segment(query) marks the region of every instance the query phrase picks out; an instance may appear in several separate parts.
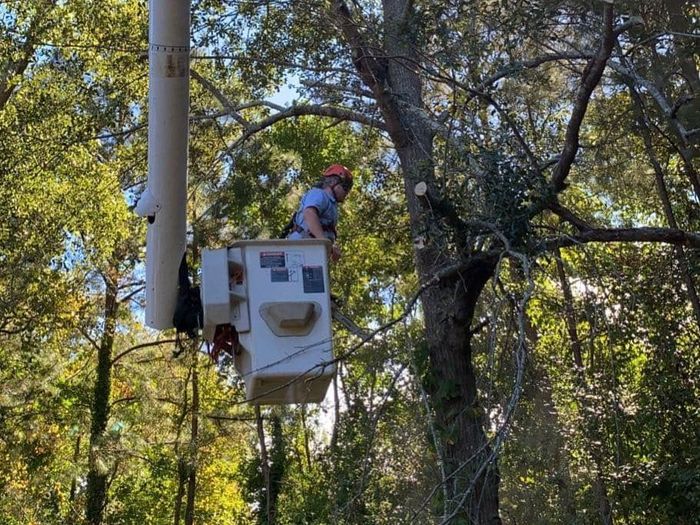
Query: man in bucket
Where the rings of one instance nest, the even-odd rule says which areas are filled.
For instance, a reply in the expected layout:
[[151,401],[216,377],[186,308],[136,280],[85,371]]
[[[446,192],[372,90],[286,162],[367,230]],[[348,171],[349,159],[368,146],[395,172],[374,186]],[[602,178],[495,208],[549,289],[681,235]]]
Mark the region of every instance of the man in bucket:
[[353,176],[349,169],[339,164],[332,164],[324,171],[321,181],[304,195],[301,200],[300,206],[290,222],[286,237],[290,239],[317,238],[327,238],[333,242],[331,257],[334,262],[340,258],[340,252],[335,242],[337,236],[336,227],[338,220],[338,204],[344,202],[353,185]]

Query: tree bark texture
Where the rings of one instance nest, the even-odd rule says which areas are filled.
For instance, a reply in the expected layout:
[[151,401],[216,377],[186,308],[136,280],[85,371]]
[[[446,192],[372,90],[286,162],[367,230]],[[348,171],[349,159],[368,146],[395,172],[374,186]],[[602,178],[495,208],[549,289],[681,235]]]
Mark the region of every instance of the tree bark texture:
[[185,512],[185,525],[194,525],[196,486],[199,427],[199,389],[197,365],[197,353],[193,351],[192,378],[192,400],[191,431],[188,470],[186,507]]
[[613,525],[613,513],[606,483],[603,473],[603,455],[598,447],[593,444],[602,441],[600,434],[600,424],[595,415],[597,412],[595,407],[590,407],[590,388],[587,381],[582,356],[582,346],[578,333],[576,316],[573,306],[573,296],[559,250],[556,251],[556,266],[565,301],[564,310],[565,318],[572,349],[572,356],[576,375],[582,395],[579,396],[578,402],[583,418],[584,426],[583,430],[584,436],[589,444],[589,448],[595,467],[594,493],[602,525]]
[[186,492],[186,487],[189,476],[188,458],[180,454],[179,446],[181,433],[187,416],[190,410],[189,406],[188,387],[190,379],[192,375],[192,368],[190,368],[183,384],[183,397],[180,414],[179,414],[176,426],[177,430],[174,453],[178,459],[177,482],[177,490],[174,507],[174,525],[179,525],[183,515],[182,510]]
[[[422,297],[426,335],[433,378],[429,392],[436,415],[436,422],[444,447],[448,498],[445,522],[461,519],[484,525],[500,523],[498,497],[499,476],[484,430],[485,416],[479,406],[474,372],[471,359],[470,326],[481,291],[493,273],[494,265],[484,265],[469,273],[456,276],[428,289]],[[344,2],[335,2],[339,23],[353,51],[355,65],[361,78],[374,95],[389,134],[396,148],[402,168],[412,234],[426,238],[424,246],[416,251],[416,263],[419,276],[424,283],[460,255],[448,252],[438,220],[425,212],[413,191],[415,184],[420,181],[426,182],[429,190],[434,189],[433,132],[417,117],[424,109],[422,97],[422,80],[417,67],[420,62],[412,3],[405,0],[385,0],[383,4],[384,16],[384,38],[382,56],[378,56],[365,42]]]
[[286,457],[287,453],[281,415],[273,409],[270,415],[270,448],[267,447],[264,425],[264,420],[261,414],[259,406],[255,407],[258,437],[260,446],[260,461],[264,484],[262,492],[261,510],[257,521],[262,525],[272,525],[276,524],[277,505],[283,482],[286,466]]
[[185,494],[185,486],[187,482],[187,466],[185,461],[183,458],[179,458],[178,463],[178,479],[177,486],[178,488],[175,500],[174,519],[174,525],[178,525],[180,524],[182,509],[182,505]]
[[103,515],[107,500],[107,489],[108,469],[104,458],[103,449],[106,429],[109,417],[109,403],[111,388],[112,353],[116,326],[116,321],[119,304],[117,298],[117,271],[109,271],[105,278],[106,287],[104,313],[104,329],[98,352],[98,361],[96,371],[96,378],[92,403],[92,413],[89,452],[89,468],[87,478],[86,518],[90,525],[100,525],[103,520]]
[[286,467],[286,449],[284,432],[281,414],[275,411],[271,416],[270,420],[271,428],[271,448],[269,452],[269,458],[271,462],[269,466],[269,483],[267,525],[275,525],[278,507],[279,497],[281,493],[283,484]]
[[[530,358],[530,365],[532,389],[525,388],[524,395],[532,401],[535,411],[536,419],[540,420],[540,433],[537,437],[542,449],[551,451],[556,469],[553,474],[557,488],[560,510],[562,516],[566,523],[574,524],[579,522],[575,496],[575,489],[571,476],[570,460],[565,446],[566,434],[562,425],[558,409],[552,395],[552,380],[545,366],[537,360],[536,355],[533,351]],[[539,335],[532,323],[530,316],[525,314],[525,329],[528,341],[532,348],[536,348],[539,342]]]
[[[262,417],[259,404],[255,406],[256,424],[260,449],[260,463],[264,486],[263,488],[264,496],[264,507],[265,511],[264,514],[269,517],[271,511],[270,490],[270,467],[264,428],[264,421]],[[259,520],[260,523],[264,523],[264,520]]]

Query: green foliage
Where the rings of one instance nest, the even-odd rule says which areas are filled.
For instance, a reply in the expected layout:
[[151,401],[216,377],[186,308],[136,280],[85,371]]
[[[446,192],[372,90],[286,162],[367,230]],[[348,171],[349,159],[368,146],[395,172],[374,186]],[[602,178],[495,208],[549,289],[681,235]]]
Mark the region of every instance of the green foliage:
[[[520,266],[506,259],[483,293],[474,323],[487,320],[463,351],[472,353],[482,406],[456,406],[459,385],[435,376],[413,300],[418,286],[402,171],[384,131],[308,115],[284,120],[241,143],[240,122],[215,115],[222,105],[200,82],[191,82],[190,215],[194,248],[221,246],[242,238],[275,237],[298,204],[299,197],[331,162],[349,165],[357,183],[340,214],[341,261],[332,267],[332,284],[346,314],[369,331],[402,316],[402,321],[364,345],[338,325],[333,336],[341,370],[324,406],[263,410],[272,487],[265,486],[254,419],[230,367],[213,365],[192,347],[173,358],[173,343],[139,346],[156,335],[140,326],[144,225],[128,210],[142,189],[146,171],[146,1],[5,2],[0,9],[0,422],[0,523],[80,523],[83,515],[97,348],[111,344],[110,418],[99,441],[98,468],[110,475],[105,524],[173,524],[182,473],[196,472],[195,522],[211,524],[268,523],[267,500],[275,499],[275,523],[393,524],[438,522],[448,503],[440,483],[443,447],[455,442],[456,428],[437,424],[434,416],[484,418],[493,438],[512,394],[521,339],[517,306],[529,283]],[[600,485],[604,484],[618,524],[691,523],[700,512],[700,451],[697,440],[700,363],[698,321],[688,302],[686,271],[697,286],[698,253],[653,246],[608,244],[564,249],[560,255],[572,295],[569,302],[554,258],[532,259],[534,294],[526,309],[528,357],[520,400],[499,458],[502,518],[515,524],[599,523]],[[549,166],[539,174],[522,143],[541,161],[559,153],[584,62],[548,63],[532,69],[516,68],[480,96],[457,85],[477,86],[509,65],[560,49],[594,49],[599,27],[599,6],[586,1],[414,3],[416,10],[397,34],[417,36],[425,75],[421,112],[439,116],[452,138],[438,137],[422,171],[434,169],[435,184],[463,220],[485,221],[505,235],[513,248],[533,256],[548,236],[576,231],[550,214],[528,215],[548,198]],[[288,80],[313,86],[296,104],[318,104],[381,116],[353,72],[353,59],[324,2],[243,2],[198,0],[193,2],[193,67],[235,105],[267,96]],[[608,72],[585,117],[578,157],[559,202],[590,224],[618,227],[669,226],[633,99],[623,78]],[[619,36],[627,59],[677,107],[676,119],[688,129],[697,128],[697,98],[683,102],[697,39],[675,37],[694,32],[697,19],[690,2],[615,2],[617,13],[643,16],[646,25]],[[662,168],[671,210],[680,229],[697,231],[700,215],[689,177],[697,169],[696,143],[685,144],[644,89],[645,113],[653,124],[651,146]],[[436,230],[453,234],[440,257],[464,257],[450,244],[463,233],[472,249],[499,245],[499,240],[479,226],[464,233],[443,221]],[[378,50],[387,31],[379,4],[361,3],[364,22],[357,28]],[[114,278],[120,303],[113,342],[106,340],[105,288]],[[274,109],[259,104],[243,107],[241,116],[253,123],[271,115]],[[585,369],[574,367],[574,331]],[[192,398],[195,368],[199,395],[198,407]],[[681,16],[669,16],[670,4],[678,4]],[[445,309],[444,323],[456,313]]]

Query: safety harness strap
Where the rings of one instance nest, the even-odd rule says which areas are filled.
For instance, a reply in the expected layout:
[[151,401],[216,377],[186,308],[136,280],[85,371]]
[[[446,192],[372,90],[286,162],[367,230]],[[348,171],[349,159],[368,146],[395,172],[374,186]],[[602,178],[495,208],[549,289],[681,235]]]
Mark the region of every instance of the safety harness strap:
[[[292,229],[292,231],[302,233],[308,233],[309,236],[313,238],[316,237],[311,232],[306,230],[299,225],[295,224]],[[323,231],[332,232],[337,239],[337,234],[336,229],[333,225],[322,225]]]

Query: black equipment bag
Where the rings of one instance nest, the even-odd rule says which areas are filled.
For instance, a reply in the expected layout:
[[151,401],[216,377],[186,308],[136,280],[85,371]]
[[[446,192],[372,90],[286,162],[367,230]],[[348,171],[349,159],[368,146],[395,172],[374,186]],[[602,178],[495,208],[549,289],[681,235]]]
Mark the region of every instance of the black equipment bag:
[[194,338],[198,336],[198,331],[203,325],[203,310],[200,293],[200,288],[197,286],[192,286],[189,277],[189,271],[186,259],[186,254],[184,254],[179,268],[178,279],[178,292],[176,306],[173,318],[173,323],[178,333],[186,333],[189,338]]

